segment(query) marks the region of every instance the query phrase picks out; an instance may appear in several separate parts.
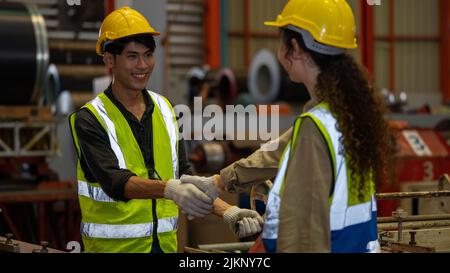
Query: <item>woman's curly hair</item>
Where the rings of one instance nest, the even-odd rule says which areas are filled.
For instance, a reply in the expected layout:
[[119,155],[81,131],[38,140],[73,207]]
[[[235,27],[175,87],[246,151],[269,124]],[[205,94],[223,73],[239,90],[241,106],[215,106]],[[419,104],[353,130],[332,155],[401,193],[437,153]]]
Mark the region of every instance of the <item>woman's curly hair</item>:
[[320,54],[306,48],[302,36],[296,32],[286,29],[282,29],[282,40],[287,49],[286,58],[292,53],[293,47],[291,43],[292,39],[296,39],[302,49],[310,55],[320,70],[317,80],[316,90],[319,99],[327,103],[337,120],[338,128],[342,135],[342,141],[346,153],[351,174],[350,188],[357,191],[360,201],[370,185],[369,183],[372,179],[378,182],[386,178],[387,166],[390,154],[390,142],[391,138],[387,123],[384,117],[386,109],[380,97],[375,93],[374,88],[369,84],[367,72],[347,53],[334,56]]

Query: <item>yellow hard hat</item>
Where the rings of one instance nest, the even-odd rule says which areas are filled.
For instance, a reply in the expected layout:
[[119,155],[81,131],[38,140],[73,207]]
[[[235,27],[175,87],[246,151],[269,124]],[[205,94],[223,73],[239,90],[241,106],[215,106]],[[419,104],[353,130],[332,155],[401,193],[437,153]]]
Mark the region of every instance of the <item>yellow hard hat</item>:
[[140,34],[149,34],[157,36],[161,33],[154,30],[142,14],[133,9],[129,7],[123,7],[114,11],[107,16],[104,20],[101,26],[99,33],[99,37],[96,44],[96,53],[102,57],[104,53],[103,43],[107,41],[113,41],[117,39]]
[[[274,22],[264,22],[267,26],[286,27],[291,29],[295,28],[305,30],[312,36],[314,40],[323,45],[329,46],[342,49],[351,49],[357,47],[357,42],[355,36],[355,21],[353,13],[348,3],[344,0],[290,0],[286,5],[281,13]],[[304,32],[300,31],[303,36]]]

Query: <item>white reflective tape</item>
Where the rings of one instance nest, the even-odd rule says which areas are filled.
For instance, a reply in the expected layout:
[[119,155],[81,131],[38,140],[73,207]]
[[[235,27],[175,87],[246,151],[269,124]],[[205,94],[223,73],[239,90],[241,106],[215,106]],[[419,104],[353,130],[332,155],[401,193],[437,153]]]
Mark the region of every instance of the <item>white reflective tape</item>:
[[171,218],[166,218],[158,219],[158,226],[157,231],[158,233],[162,233],[176,230],[178,226],[178,217],[169,217]]
[[341,211],[336,211],[330,210],[330,227],[332,231],[342,230],[346,227],[367,222],[371,220],[372,216],[372,202],[370,201],[365,203],[356,205],[347,208],[347,210]]
[[84,196],[91,199],[95,201],[104,202],[116,202],[115,200],[110,197],[105,193],[101,187],[95,187],[84,181],[79,180],[78,183],[78,193],[80,196]]
[[370,241],[367,245],[368,254],[369,253],[379,253],[381,252],[381,248],[378,240],[374,240],[376,241]]
[[372,202],[370,201],[365,203],[349,207],[347,211],[347,215],[345,223],[345,227],[346,227],[362,223],[369,222],[372,218]]
[[377,203],[375,197],[375,195],[372,195],[372,199],[371,197],[372,203],[372,212],[376,212],[377,210]]
[[178,165],[177,143],[178,141],[178,128],[175,123],[176,117],[175,117],[171,108],[167,103],[166,100],[159,95],[151,91],[147,91],[154,100],[162,114],[165,124],[169,136],[172,149],[171,150],[173,175],[176,180],[179,176]]
[[153,229],[153,223],[133,224],[112,225],[112,224],[87,223],[81,222],[81,233],[85,236],[95,238],[119,239],[124,238],[135,238],[148,237],[152,235]]
[[101,118],[105,124],[107,128],[107,131],[110,142],[111,147],[115,154],[117,158],[119,163],[119,167],[122,169],[127,169],[124,157],[124,155],[119,145],[118,140],[116,133],[115,126],[113,122],[109,117],[103,104],[103,103],[99,97],[98,97],[91,101],[92,106],[96,109]]
[[347,175],[347,168],[344,156],[344,148],[340,140],[342,135],[337,128],[337,124],[336,120],[330,111],[321,107],[315,107],[309,112],[320,121],[325,128],[329,136],[332,143],[332,147],[335,157],[334,168],[336,172],[335,175],[335,182],[333,194],[333,198],[331,206],[331,211],[345,211],[347,207],[348,202]]
[[[153,231],[153,223],[133,224],[107,224],[89,223],[81,222],[81,231],[84,236],[95,238],[122,239],[120,238],[135,238],[148,237],[152,235]],[[173,231],[177,229],[178,223],[178,217],[173,217],[169,218],[158,219],[158,233]]]
[[266,210],[262,235],[263,240],[264,239],[277,239],[278,235],[279,219],[280,202],[280,198],[278,194],[274,193],[269,196],[269,200],[267,206],[266,206]]
[[347,168],[344,160],[339,160],[340,164],[336,166],[336,179],[334,182],[334,188],[332,202],[330,210],[335,211],[343,211],[347,209],[348,201]]
[[286,147],[283,153],[281,160],[281,164],[273,185],[269,193],[268,201],[266,206],[265,221],[263,229],[262,236],[265,239],[276,239],[278,235],[279,217],[280,204],[281,202],[279,194],[282,186],[286,171],[289,160],[290,154],[291,142],[289,142]]

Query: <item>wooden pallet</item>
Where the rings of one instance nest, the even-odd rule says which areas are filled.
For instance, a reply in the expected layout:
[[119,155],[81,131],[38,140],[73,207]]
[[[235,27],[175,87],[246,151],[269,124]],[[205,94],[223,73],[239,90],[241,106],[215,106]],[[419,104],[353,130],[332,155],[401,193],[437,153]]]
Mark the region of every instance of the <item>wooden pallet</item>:
[[0,121],[53,121],[53,116],[50,107],[30,106],[0,106]]

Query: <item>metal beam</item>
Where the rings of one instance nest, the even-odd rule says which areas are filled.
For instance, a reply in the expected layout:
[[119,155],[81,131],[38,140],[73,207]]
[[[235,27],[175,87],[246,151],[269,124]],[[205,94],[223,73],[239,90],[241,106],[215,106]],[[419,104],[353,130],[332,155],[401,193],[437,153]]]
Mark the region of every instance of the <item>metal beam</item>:
[[221,44],[220,40],[221,30],[221,16],[220,12],[221,4],[220,0],[204,0],[205,10],[205,43],[206,53],[205,60],[208,65],[212,68],[218,68],[221,64],[220,60],[221,56]]
[[450,72],[450,1],[446,0],[440,0],[440,32],[441,37],[440,50],[441,55],[440,58],[441,63],[440,76],[441,89],[444,103],[450,103],[450,82],[449,78]]
[[362,64],[367,68],[371,76],[374,77],[374,15],[374,6],[366,4],[364,1],[360,1],[359,4],[360,20],[359,37],[359,41],[361,60]]
[[450,196],[450,191],[424,191],[420,192],[405,192],[385,193],[379,193],[375,195],[377,200],[393,199],[397,199],[418,198],[429,198],[442,197],[446,197]]

